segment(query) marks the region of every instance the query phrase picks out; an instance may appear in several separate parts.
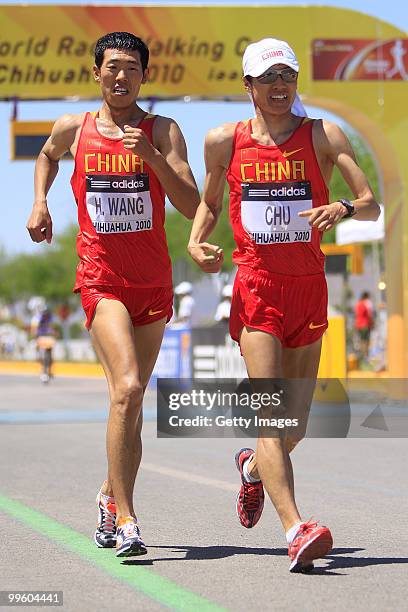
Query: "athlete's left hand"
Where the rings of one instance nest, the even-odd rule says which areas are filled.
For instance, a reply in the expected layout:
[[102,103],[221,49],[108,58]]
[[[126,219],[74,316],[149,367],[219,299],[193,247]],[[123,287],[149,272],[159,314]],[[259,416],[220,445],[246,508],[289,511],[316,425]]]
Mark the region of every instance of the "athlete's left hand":
[[330,204],[321,206],[303,211],[299,212],[297,216],[304,217],[309,217],[308,221],[310,226],[323,232],[332,229],[347,213],[345,206],[339,202],[335,202]]
[[142,159],[148,163],[154,156],[157,151],[150,142],[143,130],[125,124],[124,129],[124,135],[122,139],[123,140],[124,148],[128,149],[139,155]]

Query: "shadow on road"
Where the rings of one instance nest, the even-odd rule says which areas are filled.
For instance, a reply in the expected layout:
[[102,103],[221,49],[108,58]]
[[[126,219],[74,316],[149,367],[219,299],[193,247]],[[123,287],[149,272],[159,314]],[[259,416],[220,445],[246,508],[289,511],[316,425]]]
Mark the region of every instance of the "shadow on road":
[[331,553],[324,558],[329,561],[329,564],[323,568],[316,568],[313,573],[316,575],[346,575],[346,572],[335,572],[334,570],[350,569],[381,565],[404,564],[408,564],[408,558],[398,557],[350,557],[348,554],[365,550],[360,548],[355,549],[341,548],[336,548],[331,551]]
[[201,547],[191,546],[148,546],[148,550],[151,551],[154,549],[164,549],[176,553],[186,553],[181,557],[164,557],[160,558],[137,560],[125,559],[122,564],[129,565],[153,565],[158,562],[163,561],[203,560],[212,560],[225,558],[237,555],[269,555],[280,556],[287,555],[287,549],[254,548],[231,546],[205,546]]
[[[225,558],[237,555],[258,555],[280,556],[287,557],[287,548],[263,548],[228,546],[206,546],[202,547],[190,546],[148,546],[149,551],[158,550],[168,550],[174,553],[186,553],[181,557],[161,557],[150,559],[128,559],[123,561],[122,564],[140,566],[140,565],[151,566],[158,562],[169,561],[200,560],[212,560]],[[360,552],[366,550],[362,548],[335,548],[324,559],[328,564],[324,567],[316,567],[310,575],[320,575],[335,576],[347,575],[347,573],[336,571],[337,570],[360,568],[379,565],[408,564],[408,558],[398,557],[352,557],[348,555]]]
[[[184,553],[184,556],[159,557],[151,559],[127,559],[122,562],[126,565],[142,565],[151,566],[158,562],[169,561],[200,560],[212,560],[225,558],[237,555],[262,555],[287,557],[287,548],[270,548],[227,546],[206,546],[202,547],[194,546],[149,546],[149,551],[158,550],[167,550],[173,553]],[[329,563],[324,567],[316,567],[312,575],[346,575],[346,572],[335,571],[379,565],[402,564],[408,563],[408,558],[396,557],[352,557],[349,555],[366,550],[362,548],[335,548],[324,560]]]

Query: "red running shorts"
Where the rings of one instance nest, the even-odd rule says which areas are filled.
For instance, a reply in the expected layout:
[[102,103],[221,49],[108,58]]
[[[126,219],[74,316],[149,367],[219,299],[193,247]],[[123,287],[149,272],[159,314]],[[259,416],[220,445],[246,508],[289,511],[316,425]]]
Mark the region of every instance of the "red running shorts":
[[328,326],[327,317],[328,297],[326,279],[324,273],[305,276],[291,276],[271,273],[263,270],[255,270],[240,265],[235,279],[230,314],[230,332],[232,339],[239,342],[240,334],[244,326],[264,331],[277,337],[284,347],[295,348],[313,343],[321,337]]
[[171,319],[173,310],[173,287],[140,288],[134,287],[110,286],[81,287],[81,300],[86,316],[86,321],[85,325],[88,330],[91,326],[92,322],[98,302],[103,298],[120,301],[127,309],[131,318],[133,326],[142,326],[158,320],[167,317],[167,322]]

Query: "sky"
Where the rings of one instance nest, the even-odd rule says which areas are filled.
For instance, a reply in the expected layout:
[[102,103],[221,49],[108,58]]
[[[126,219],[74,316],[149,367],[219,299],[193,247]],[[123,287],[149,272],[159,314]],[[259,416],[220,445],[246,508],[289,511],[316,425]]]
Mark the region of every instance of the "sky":
[[[11,102],[0,102],[0,163],[2,178],[3,208],[3,221],[0,225],[0,248],[4,249],[7,255],[12,255],[22,252],[38,252],[47,246],[32,243],[25,228],[26,222],[32,206],[34,161],[10,162],[9,122],[12,110]],[[213,127],[227,121],[237,121],[253,114],[252,105],[248,103],[200,102],[164,102],[155,104],[154,113],[173,117],[180,126],[187,141],[190,164],[198,184],[202,185],[204,175],[203,152],[203,143],[206,132]],[[259,1],[252,3],[247,1],[197,2],[179,0],[178,2],[164,1],[137,2],[138,5],[217,5],[241,5],[272,6],[315,5],[334,6],[352,9],[380,18],[408,32],[408,3],[404,0],[391,0],[387,2],[376,0],[329,0],[317,2],[302,2],[289,0],[276,2],[272,0],[265,2]],[[54,233],[59,234],[68,224],[76,222],[76,208],[68,181],[72,173],[72,162],[65,161],[60,163],[60,170],[48,197],[50,213],[53,219]],[[97,101],[73,102],[63,101],[59,102],[19,102],[19,120],[54,120],[64,113],[78,113],[99,108]],[[63,0],[56,4],[93,4],[110,5],[116,2],[87,2],[73,0],[67,1]],[[51,2],[33,0],[29,2],[2,2],[3,5],[36,4],[50,4]],[[136,5],[134,0],[120,0],[115,3],[121,5]]]

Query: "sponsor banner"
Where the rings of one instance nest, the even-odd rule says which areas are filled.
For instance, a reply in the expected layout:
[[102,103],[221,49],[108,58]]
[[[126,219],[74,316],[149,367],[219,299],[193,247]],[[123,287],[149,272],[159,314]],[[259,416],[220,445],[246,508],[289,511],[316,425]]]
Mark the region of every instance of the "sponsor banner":
[[[148,44],[150,51],[150,71],[148,83],[142,86],[141,97],[218,96],[245,96],[242,81],[242,54],[249,43],[271,35],[289,40],[297,55],[301,66],[299,86],[303,94],[308,83],[310,43],[323,31],[327,37],[335,36],[343,24],[353,22],[354,37],[374,39],[378,30],[376,20],[365,15],[332,7],[182,6],[106,6],[32,5],[28,3],[24,5],[0,5],[0,98],[42,99],[67,97],[86,98],[100,98],[100,89],[94,80],[92,72],[94,46],[97,39],[110,31],[129,31],[141,37]],[[382,38],[396,36],[395,29],[382,28]],[[392,70],[392,52],[398,60],[403,50],[387,51]]]
[[408,38],[394,39],[385,41],[365,39],[317,39],[312,42],[313,74],[313,80],[339,80],[354,81],[391,80],[395,81],[408,80]]
[[100,89],[93,79],[94,46],[98,38],[111,31],[129,31],[142,38],[149,46],[150,54],[148,83],[141,88],[141,96],[177,97],[181,96],[244,95],[241,63],[243,51],[249,43],[269,34],[269,29],[259,30],[259,24],[268,22],[272,9],[249,7],[218,7],[82,6],[57,5],[43,6],[0,6],[0,98],[13,97],[40,99],[66,97],[93,98],[100,97]]

